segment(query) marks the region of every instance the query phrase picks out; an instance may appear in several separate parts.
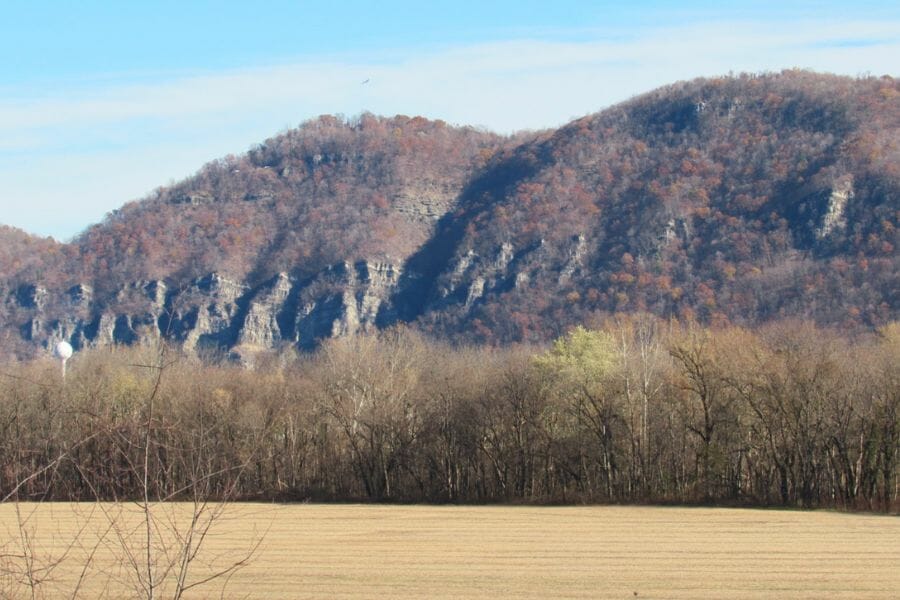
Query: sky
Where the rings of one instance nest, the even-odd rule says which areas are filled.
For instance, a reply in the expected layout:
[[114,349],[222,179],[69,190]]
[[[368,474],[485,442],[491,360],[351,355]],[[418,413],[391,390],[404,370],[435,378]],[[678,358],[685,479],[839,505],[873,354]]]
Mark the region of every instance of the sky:
[[900,75],[900,3],[884,1],[680,1],[458,0],[454,2],[390,1],[195,1],[117,2],[86,0],[6,0],[0,25],[0,190],[0,222],[65,242],[121,205],[193,174],[205,163],[229,154],[240,154],[269,137],[321,114],[417,115],[504,132],[555,127],[659,86],[694,77],[803,68],[848,75]]

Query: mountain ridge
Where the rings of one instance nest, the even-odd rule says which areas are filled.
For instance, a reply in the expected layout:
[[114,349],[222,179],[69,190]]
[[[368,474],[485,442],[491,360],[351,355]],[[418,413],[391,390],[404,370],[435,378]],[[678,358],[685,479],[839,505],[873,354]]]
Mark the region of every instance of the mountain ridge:
[[262,349],[315,348],[320,340],[405,322],[441,337],[484,344],[547,340],[569,326],[619,312],[650,312],[682,318],[752,325],[777,318],[800,317],[850,329],[873,327],[898,318],[898,228],[900,224],[900,83],[891,77],[856,79],[800,71],[696,80],[663,87],[554,130],[505,136],[416,117],[363,115],[349,122],[325,115],[267,140],[243,155],[210,162],[194,176],[121,208],[65,245],[8,228],[0,229],[0,285],[4,296],[0,348],[23,357],[64,338],[78,347],[167,337],[193,352],[230,352],[242,356]]

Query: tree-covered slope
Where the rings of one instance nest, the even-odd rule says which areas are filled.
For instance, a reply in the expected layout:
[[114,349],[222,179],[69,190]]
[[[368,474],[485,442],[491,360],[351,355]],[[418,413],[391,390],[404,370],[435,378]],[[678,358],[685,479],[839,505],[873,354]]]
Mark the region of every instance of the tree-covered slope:
[[206,165],[197,175],[173,186],[159,189],[153,197],[123,207],[75,240],[83,272],[120,283],[136,279],[187,279],[215,271],[255,284],[283,270],[309,276],[341,259],[386,258],[402,260],[429,237],[433,223],[449,206],[466,179],[502,141],[498,136],[468,128],[456,128],[439,121],[405,117],[383,118],[366,115],[351,123],[326,115],[269,139],[239,157],[230,156]]
[[749,324],[785,316],[812,317],[822,322],[870,326],[895,318],[900,308],[897,247],[900,242],[900,83],[890,78],[853,79],[802,72],[696,80],[662,88],[506,151],[494,159],[456,213],[443,224],[444,232],[456,239],[446,263],[437,267],[424,320],[441,332],[467,329],[482,340],[545,338],[567,325],[611,311],[643,311]]
[[552,338],[573,324],[594,321],[616,311],[653,313],[717,323],[755,324],[785,317],[801,317],[857,329],[878,326],[900,315],[900,146],[900,82],[889,77],[857,79],[790,70],[784,73],[703,79],[672,84],[551,131],[507,137],[420,118],[363,116],[350,121],[324,116],[273,137],[243,154],[211,162],[194,176],[122,207],[66,245],[34,238],[12,229],[0,230],[0,279],[5,292],[3,346],[19,354],[63,337],[79,346],[134,342],[149,335],[166,335],[192,348],[316,346],[320,339],[405,322],[447,338],[494,343]]

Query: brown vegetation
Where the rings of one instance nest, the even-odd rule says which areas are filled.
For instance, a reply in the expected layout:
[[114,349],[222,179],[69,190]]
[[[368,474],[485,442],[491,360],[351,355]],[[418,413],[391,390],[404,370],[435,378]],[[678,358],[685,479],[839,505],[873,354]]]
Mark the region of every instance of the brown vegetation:
[[[279,505],[250,503],[228,506],[227,517],[209,540],[207,556],[219,560],[247,550],[249,540],[262,531],[268,532],[253,561],[233,576],[221,596],[222,580],[190,597],[268,599],[329,598],[356,599],[381,598],[508,598],[735,599],[804,598],[810,600],[854,600],[890,598],[900,586],[899,520],[875,516],[811,512],[689,508],[613,507],[430,507],[334,505]],[[103,519],[86,519],[84,505],[44,504],[35,513],[35,524],[46,534],[36,539],[40,548],[50,552],[88,525],[82,536],[86,542],[102,533]],[[78,598],[134,598],[116,554],[103,547],[95,556]],[[83,567],[73,555],[51,574],[44,597],[70,597]],[[0,507],[0,534],[15,526],[15,518],[9,505]],[[166,508],[188,522],[191,508],[176,504]],[[209,572],[204,564],[196,575]]]
[[[794,70],[781,73],[700,79],[667,86],[551,131],[508,138],[418,117],[319,117],[271,138],[242,155],[215,160],[192,177],[126,205],[67,244],[37,239],[11,229],[0,229],[0,348],[23,358],[51,337],[72,337],[77,327],[66,320],[77,310],[82,328],[93,332],[104,314],[109,322],[134,316],[127,287],[161,280],[172,297],[214,271],[245,287],[244,303],[279,271],[303,286],[342,261],[386,263],[403,275],[396,288],[382,291],[378,327],[404,321],[435,336],[470,343],[544,343],[569,327],[619,313],[645,312],[713,325],[753,326],[785,318],[802,318],[850,332],[871,331],[900,317],[900,82],[890,77],[840,77]],[[345,288],[323,292],[320,304],[354,291]],[[221,343],[228,350],[238,342],[234,334]]]
[[675,502],[897,510],[900,463],[900,335],[896,324],[852,341],[807,323],[784,322],[755,332],[733,327],[711,329],[642,317],[614,319],[598,330],[575,329],[548,349],[451,348],[404,329],[329,341],[315,356],[259,358],[255,371],[177,358],[157,384],[156,371],[146,368],[148,348],[94,350],[75,355],[64,386],[55,366],[41,361],[9,366],[0,380],[0,494],[6,496],[15,487],[20,500],[146,499],[257,498],[483,503]]
[[[784,73],[694,80],[669,85],[498,153],[478,178],[443,233],[459,237],[452,257],[434,284],[437,298],[459,289],[457,302],[441,302],[425,322],[435,331],[474,341],[502,342],[546,340],[563,327],[584,323],[596,315],[644,311],[716,324],[753,325],[790,316],[854,330],[877,327],[897,318],[900,229],[900,82],[889,77],[854,79],[789,70]],[[466,256],[483,257],[485,266],[463,281],[453,268]],[[483,295],[473,307],[466,294],[475,275],[484,278]],[[503,243],[513,244],[509,270],[493,268]]]

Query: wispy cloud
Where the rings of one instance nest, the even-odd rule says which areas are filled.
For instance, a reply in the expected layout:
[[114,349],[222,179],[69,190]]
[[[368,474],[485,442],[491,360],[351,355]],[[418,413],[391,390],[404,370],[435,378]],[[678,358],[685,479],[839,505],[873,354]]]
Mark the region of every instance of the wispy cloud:
[[880,46],[895,45],[900,41],[900,38],[887,39],[857,38],[852,39],[844,38],[842,39],[836,39],[817,41],[809,46],[813,48],[856,48]]
[[774,26],[743,20],[672,28],[648,29],[631,35],[574,41],[516,40],[401,54],[352,56],[170,78],[152,82],[63,89],[0,102],[0,174],[7,194],[0,199],[0,221],[66,238],[126,200],[141,196],[154,186],[189,174],[207,160],[241,151],[279,130],[321,113],[355,114],[365,109],[382,114],[421,114],[455,123],[480,125],[504,132],[554,126],[666,83],[697,76],[798,67],[856,75],[863,72],[896,73],[900,48],[897,22],[818,23],[810,20]]

